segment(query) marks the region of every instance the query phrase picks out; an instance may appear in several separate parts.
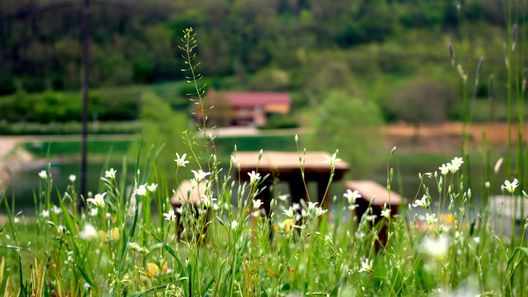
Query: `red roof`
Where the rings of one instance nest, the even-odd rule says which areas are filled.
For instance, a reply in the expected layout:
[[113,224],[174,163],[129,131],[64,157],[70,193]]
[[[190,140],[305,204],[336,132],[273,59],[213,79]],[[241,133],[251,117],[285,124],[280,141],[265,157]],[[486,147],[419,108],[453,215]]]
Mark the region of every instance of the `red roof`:
[[232,106],[237,107],[243,107],[256,106],[275,103],[279,103],[290,104],[290,98],[288,93],[282,92],[226,92],[221,94],[228,99]]

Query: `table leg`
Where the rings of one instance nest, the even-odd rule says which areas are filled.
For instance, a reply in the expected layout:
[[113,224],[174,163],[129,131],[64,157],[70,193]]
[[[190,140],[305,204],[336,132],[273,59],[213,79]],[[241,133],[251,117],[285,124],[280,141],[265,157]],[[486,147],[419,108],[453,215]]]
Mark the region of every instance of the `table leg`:
[[299,173],[299,176],[288,180],[291,196],[291,201],[293,205],[295,203],[300,204],[301,199],[302,200],[306,201],[308,196],[304,182],[301,175]]

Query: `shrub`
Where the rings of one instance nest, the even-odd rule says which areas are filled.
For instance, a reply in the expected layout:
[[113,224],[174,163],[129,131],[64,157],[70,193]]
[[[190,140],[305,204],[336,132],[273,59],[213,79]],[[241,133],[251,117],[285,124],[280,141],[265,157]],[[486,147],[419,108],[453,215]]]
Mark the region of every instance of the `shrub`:
[[377,105],[372,101],[359,99],[348,95],[342,92],[332,91],[325,95],[317,118],[314,124],[314,132],[308,142],[314,149],[329,150],[339,149],[339,156],[353,165],[352,176],[362,176],[375,167],[381,159],[383,148],[383,143],[379,129],[382,123],[382,119],[380,111]]

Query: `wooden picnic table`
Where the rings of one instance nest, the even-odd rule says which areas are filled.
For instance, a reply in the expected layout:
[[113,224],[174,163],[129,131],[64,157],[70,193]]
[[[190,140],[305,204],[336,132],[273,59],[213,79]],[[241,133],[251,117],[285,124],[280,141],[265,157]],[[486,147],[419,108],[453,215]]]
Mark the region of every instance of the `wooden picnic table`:
[[[304,180],[306,183],[313,182],[317,183],[318,195],[318,203],[324,208],[328,208],[330,200],[326,191],[331,174],[331,166],[328,161],[332,155],[326,152],[318,151],[304,152],[288,152],[268,151],[261,154],[261,157],[259,152],[238,152],[233,155],[234,159],[234,167],[235,177],[243,181],[250,181],[249,173],[253,171],[260,173],[262,177],[269,173],[270,176],[262,182],[261,187],[266,187],[257,198],[263,202],[263,208],[269,216],[270,208],[271,194],[270,187],[275,180],[287,182],[289,185],[292,203],[300,203],[301,200],[307,200],[308,194],[301,173],[301,168],[304,172]],[[334,172],[333,181],[341,180],[349,169],[349,165],[345,161],[337,160],[334,166]]]

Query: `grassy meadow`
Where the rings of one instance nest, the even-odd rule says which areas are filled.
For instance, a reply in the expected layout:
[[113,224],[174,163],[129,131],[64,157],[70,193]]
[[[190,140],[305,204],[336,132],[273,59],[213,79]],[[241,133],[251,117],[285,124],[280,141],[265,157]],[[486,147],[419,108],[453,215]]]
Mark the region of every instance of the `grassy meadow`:
[[[410,5],[381,1],[377,4],[386,17],[379,19],[361,5],[349,7],[361,22],[346,22],[347,18],[327,19],[324,28],[313,27],[314,18],[335,7],[310,7],[314,12],[300,9],[296,16],[309,33],[321,34],[350,46],[360,38],[369,38],[368,30],[354,32],[354,28],[373,28],[388,39],[382,45],[371,39],[368,44],[358,44],[355,52],[329,48],[316,51],[295,50],[296,60],[311,61],[290,71],[293,77],[306,70],[322,84],[312,84],[307,77],[297,77],[305,92],[312,103],[298,104],[300,124],[313,123],[311,135],[265,135],[237,137],[216,137],[211,135],[204,116],[195,127],[189,122],[190,106],[197,105],[203,110],[207,87],[198,71],[198,36],[187,24],[195,16],[203,23],[203,11],[186,11],[186,23],[176,18],[167,23],[172,30],[184,28],[179,45],[181,61],[171,64],[144,49],[138,40],[128,40],[144,57],[129,68],[119,54],[112,60],[99,61],[96,82],[102,86],[109,76],[117,82],[145,81],[167,77],[180,65],[187,85],[164,84],[120,89],[127,95],[118,95],[104,108],[113,88],[94,91],[94,118],[132,121],[141,124],[132,129],[110,123],[106,129],[129,135],[91,140],[90,191],[84,198],[79,192],[78,166],[71,164],[79,158],[80,142],[67,140],[22,144],[33,156],[60,161],[16,177],[27,182],[22,195],[33,200],[21,202],[8,187],[0,190],[0,294],[4,296],[173,296],[335,296],[528,296],[528,249],[525,237],[528,226],[525,209],[528,153],[524,136],[525,85],[528,79],[523,54],[526,47],[524,16],[505,13],[506,28],[499,32],[491,24],[473,27],[486,13],[461,11],[461,1],[445,7],[446,12],[426,15],[422,29],[399,35],[391,35],[392,26],[370,24],[392,16],[391,7],[401,16],[394,28],[407,26],[420,16],[404,13]],[[442,121],[452,116],[463,124],[459,153],[452,155],[385,150],[379,130],[390,117],[416,124]],[[282,150],[298,152],[302,186],[309,192],[306,200],[294,205],[286,187],[256,168],[243,179],[232,173],[242,172],[232,151],[253,151]],[[68,122],[80,109],[68,92],[45,91],[37,75],[32,87],[41,93],[26,94],[22,88],[5,96],[2,103],[16,111],[31,110],[28,120],[54,125],[46,115]],[[334,180],[337,161],[342,158],[354,169],[346,179],[357,178],[357,173],[371,172],[360,177],[377,181],[387,190],[389,201],[378,209],[370,202],[363,212],[361,194]],[[323,165],[331,173],[327,185],[329,209],[319,204],[304,175],[305,147],[323,149],[332,153]],[[500,119],[507,123],[507,139],[499,151],[485,139],[474,149],[467,128],[474,120],[491,121]],[[437,51],[442,39],[424,33],[428,24],[455,23],[460,30],[447,44],[445,65],[438,67]],[[157,55],[170,46],[171,35],[166,27],[148,27],[149,41]],[[486,60],[480,55],[495,53],[505,69],[492,62],[492,69],[501,68],[495,93],[491,91],[492,80],[483,77]],[[502,52],[486,48],[485,37],[464,38],[479,29],[493,33],[489,39],[497,43],[497,36],[507,32]],[[421,58],[408,65],[399,58],[405,41],[421,40],[413,50]],[[257,68],[265,57],[244,56],[233,66],[234,78],[246,71],[239,63]],[[450,79],[440,89],[419,78],[426,74]],[[368,69],[372,75],[356,79],[341,66],[344,60],[352,69]],[[287,51],[271,51],[268,44],[257,43],[262,51],[288,61]],[[63,72],[50,85],[76,85]],[[393,96],[385,79],[408,86]],[[271,70],[279,91],[290,87],[281,83],[284,73]],[[399,192],[407,199],[399,205],[391,205],[391,191]],[[226,46],[226,56],[219,60],[208,56],[211,69],[232,56]],[[196,193],[197,203],[170,204],[174,195],[189,201]],[[284,14],[257,20],[260,25],[272,20],[288,21]],[[1,85],[4,92],[16,90],[16,82],[5,81]],[[508,1],[510,11],[526,7],[525,2]],[[256,74],[248,83],[258,89],[264,80]],[[488,203],[499,196],[512,203],[492,206]],[[362,80],[369,81],[368,89],[356,90],[350,80],[361,86]],[[339,35],[326,30],[346,21]],[[191,189],[183,193],[176,188],[186,179]],[[32,131],[39,128],[19,121],[21,130]],[[473,23],[459,25],[463,17],[472,17]],[[269,207],[263,199],[265,191],[271,192]],[[252,36],[257,27],[250,26],[245,36]],[[241,40],[229,39],[229,43],[244,45]],[[165,100],[175,91],[181,97]],[[4,118],[16,116],[2,109]],[[216,42],[206,39],[206,49]],[[333,88],[334,83],[351,89]],[[367,63],[358,56],[376,60]],[[470,1],[470,8],[481,7]],[[121,45],[122,53],[131,50]],[[413,72],[413,79],[403,74]]]

